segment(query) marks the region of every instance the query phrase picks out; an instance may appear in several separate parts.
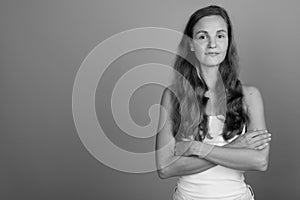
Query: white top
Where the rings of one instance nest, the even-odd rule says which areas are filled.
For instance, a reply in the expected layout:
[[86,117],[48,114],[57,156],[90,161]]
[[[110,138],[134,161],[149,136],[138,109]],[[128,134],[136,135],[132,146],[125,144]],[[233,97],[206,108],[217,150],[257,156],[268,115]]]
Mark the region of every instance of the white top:
[[[177,182],[177,188],[182,195],[188,199],[195,200],[222,200],[232,200],[237,199],[243,195],[247,191],[247,186],[244,180],[244,171],[237,170],[221,166],[222,165],[217,165],[207,170],[196,174],[180,176]],[[224,116],[220,115],[216,116],[209,116],[209,120],[208,131],[211,139],[205,138],[203,142],[216,145],[218,146],[222,146],[230,142],[235,139],[235,137],[230,140],[226,142],[223,138],[222,133],[221,135],[224,124]],[[245,125],[242,133],[243,135],[245,132]]]

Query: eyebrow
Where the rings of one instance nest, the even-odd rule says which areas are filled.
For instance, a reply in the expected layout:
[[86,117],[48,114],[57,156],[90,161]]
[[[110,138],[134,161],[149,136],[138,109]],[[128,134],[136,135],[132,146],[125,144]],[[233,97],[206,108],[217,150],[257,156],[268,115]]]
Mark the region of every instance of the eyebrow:
[[[204,30],[200,30],[196,32],[195,35],[196,35],[202,32],[207,33],[208,33],[208,32]],[[217,33],[222,32],[228,33],[227,32],[225,29],[221,29],[217,31]]]

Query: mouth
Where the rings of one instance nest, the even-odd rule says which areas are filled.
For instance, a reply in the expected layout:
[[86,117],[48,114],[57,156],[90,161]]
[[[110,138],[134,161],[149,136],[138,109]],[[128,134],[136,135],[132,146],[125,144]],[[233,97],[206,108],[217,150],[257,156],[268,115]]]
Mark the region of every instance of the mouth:
[[220,54],[221,53],[215,52],[209,52],[205,53],[205,55],[212,56],[216,56]]

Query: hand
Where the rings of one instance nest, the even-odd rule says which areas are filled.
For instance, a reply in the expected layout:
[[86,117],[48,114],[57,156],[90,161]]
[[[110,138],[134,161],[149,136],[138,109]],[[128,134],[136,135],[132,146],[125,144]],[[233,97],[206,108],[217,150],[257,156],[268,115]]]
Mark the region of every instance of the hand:
[[180,156],[178,155],[185,156],[196,156],[200,158],[204,158],[213,150],[214,146],[214,145],[207,144],[199,141],[190,140],[184,140],[186,141],[181,141],[176,143],[175,146],[175,155]]
[[241,135],[236,139],[226,146],[237,148],[248,148],[257,150],[261,150],[265,148],[269,143],[271,140],[271,134],[266,130],[256,130],[256,129],[251,131],[244,133],[246,134]]
[[175,143],[175,145],[174,149],[175,153],[174,154],[178,156],[187,156],[196,155],[194,146],[195,145],[195,141],[191,140],[186,140],[188,141],[180,141]]

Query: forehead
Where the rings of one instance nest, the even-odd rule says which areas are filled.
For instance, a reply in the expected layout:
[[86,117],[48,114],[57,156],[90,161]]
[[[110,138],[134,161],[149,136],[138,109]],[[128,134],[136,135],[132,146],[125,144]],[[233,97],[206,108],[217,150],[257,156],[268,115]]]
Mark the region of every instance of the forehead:
[[212,15],[210,16],[206,16],[200,19],[195,25],[193,29],[193,35],[197,32],[201,30],[209,32],[213,32],[213,33],[221,29],[228,31],[227,30],[227,25],[225,21],[221,16],[216,15]]

